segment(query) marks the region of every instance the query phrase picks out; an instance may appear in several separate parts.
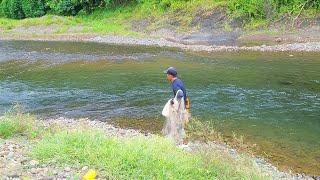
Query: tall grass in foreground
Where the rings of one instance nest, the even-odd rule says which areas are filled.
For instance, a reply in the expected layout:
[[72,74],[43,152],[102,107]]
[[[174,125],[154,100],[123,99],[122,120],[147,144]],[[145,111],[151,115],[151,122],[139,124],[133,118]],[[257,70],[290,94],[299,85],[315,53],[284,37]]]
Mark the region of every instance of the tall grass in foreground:
[[233,148],[237,149],[237,151],[251,154],[257,149],[256,145],[245,142],[245,140],[244,136],[240,135],[238,135],[234,132],[232,132],[232,135],[223,134],[217,130],[216,129],[215,125],[212,121],[208,121],[204,122],[197,119],[192,119],[188,124],[186,127],[187,137],[189,140],[205,142],[214,142],[222,144],[225,144]]
[[205,151],[205,153],[191,153],[183,151],[164,138],[153,136],[155,137],[117,138],[111,138],[104,135],[103,133],[95,131],[81,131],[64,131],[46,135],[35,146],[31,153],[32,157],[37,159],[44,163],[48,163],[53,162],[58,163],[62,166],[75,164],[86,165],[100,169],[99,174],[106,178],[117,179],[265,179],[254,166],[251,161],[242,158],[238,160],[232,159],[226,155],[212,151]]
[[36,119],[35,117],[28,114],[24,114],[17,112],[6,113],[3,117],[0,117],[0,138],[6,139],[11,137],[15,135],[25,135],[29,137],[33,137],[37,136],[38,132],[35,121]]

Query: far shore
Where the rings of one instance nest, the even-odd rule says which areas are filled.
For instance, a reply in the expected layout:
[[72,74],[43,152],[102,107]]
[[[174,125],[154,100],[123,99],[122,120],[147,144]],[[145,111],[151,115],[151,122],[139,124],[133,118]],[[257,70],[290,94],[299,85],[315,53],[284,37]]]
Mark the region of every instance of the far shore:
[[80,42],[90,42],[110,44],[121,45],[127,45],[148,46],[161,47],[176,48],[187,51],[194,52],[205,52],[209,53],[216,52],[237,52],[241,51],[252,52],[314,52],[320,52],[320,42],[295,42],[285,43],[274,45],[263,45],[265,44],[254,46],[243,46],[221,45],[207,45],[196,42],[192,43],[185,42],[179,41],[173,38],[167,37],[169,38],[139,37],[135,37],[116,35],[107,35],[79,33],[79,34],[16,34],[0,34],[0,41],[13,41],[17,40],[40,41],[57,41]]

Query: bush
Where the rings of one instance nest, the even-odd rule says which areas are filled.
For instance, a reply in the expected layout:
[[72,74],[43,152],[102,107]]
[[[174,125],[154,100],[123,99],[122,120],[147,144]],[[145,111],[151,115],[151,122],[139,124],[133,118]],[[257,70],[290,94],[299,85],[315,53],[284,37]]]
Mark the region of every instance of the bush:
[[86,12],[86,13],[90,13],[91,12],[102,3],[102,0],[49,0],[49,2],[48,3],[51,10],[54,14],[63,15],[68,15],[66,16],[72,15],[76,15],[82,10]]
[[293,14],[297,14],[303,10],[310,9],[315,9],[320,10],[320,1],[318,0],[231,0],[229,1],[228,2],[228,9],[230,13],[234,16],[239,17],[243,17],[260,19],[264,19],[271,18],[276,14],[280,14],[286,13]]
[[86,0],[49,0],[48,4],[51,10],[54,14],[61,15],[66,15],[68,16],[73,15],[71,16],[77,15],[80,11],[83,12],[87,13],[87,14],[92,12],[97,8],[101,7],[102,8],[116,8],[116,7],[125,5],[129,3],[134,3],[138,1],[136,0]]
[[8,18],[18,19],[22,19],[26,17],[38,17],[42,16],[46,14],[46,4],[45,0],[4,0],[1,2],[0,9],[0,16],[4,16]]
[[5,16],[6,17],[16,19],[22,19],[26,16],[25,15],[22,9],[22,4],[21,0],[3,0],[1,4],[2,5],[3,13]]
[[3,5],[1,0],[0,3],[0,17],[5,17],[5,15],[3,11]]
[[49,6],[53,13],[59,15],[76,15],[81,9],[78,4],[78,1],[75,2],[71,0],[65,0],[61,1],[51,1],[49,2]]
[[45,0],[22,0],[22,9],[26,17],[40,17],[46,14],[46,4]]

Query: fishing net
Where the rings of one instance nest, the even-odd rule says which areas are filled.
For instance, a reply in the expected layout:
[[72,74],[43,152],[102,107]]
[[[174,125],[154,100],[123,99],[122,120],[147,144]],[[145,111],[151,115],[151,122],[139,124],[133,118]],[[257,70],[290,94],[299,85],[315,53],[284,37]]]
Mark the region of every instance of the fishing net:
[[163,134],[168,138],[175,142],[177,145],[182,144],[185,137],[186,136],[184,128],[185,122],[187,122],[188,118],[188,113],[186,109],[185,108],[185,103],[184,98],[177,99],[179,98],[175,97],[173,100],[174,104],[169,103],[171,100],[168,101],[164,108],[162,112],[163,116],[165,116],[166,120],[166,121],[162,130]]

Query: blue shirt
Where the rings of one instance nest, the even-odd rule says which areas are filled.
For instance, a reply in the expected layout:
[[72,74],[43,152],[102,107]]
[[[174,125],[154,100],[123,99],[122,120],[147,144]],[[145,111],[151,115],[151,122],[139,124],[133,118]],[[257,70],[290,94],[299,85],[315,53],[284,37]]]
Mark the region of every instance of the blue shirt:
[[183,82],[181,81],[183,80],[181,80],[177,78],[178,79],[176,79],[172,82],[172,86],[174,97],[175,97],[178,90],[182,90],[183,94],[182,93],[177,95],[177,96],[179,99],[183,97],[184,97],[184,100],[186,100],[187,94],[186,95],[186,90]]

